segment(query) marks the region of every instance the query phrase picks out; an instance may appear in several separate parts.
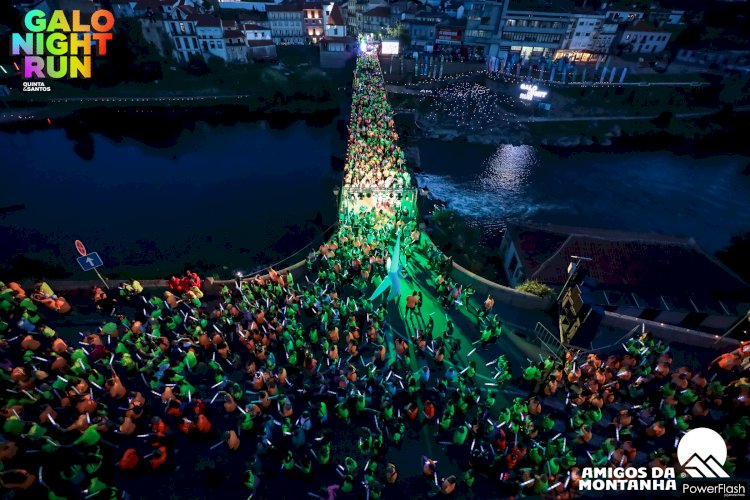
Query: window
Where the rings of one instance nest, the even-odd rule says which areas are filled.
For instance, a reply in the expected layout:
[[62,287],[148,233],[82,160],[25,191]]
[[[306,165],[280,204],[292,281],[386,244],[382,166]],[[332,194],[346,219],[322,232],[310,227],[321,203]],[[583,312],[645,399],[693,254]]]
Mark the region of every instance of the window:
[[588,37],[592,34],[590,33],[585,33],[585,36]]
[[210,43],[210,48],[213,49],[215,48],[215,43],[216,42],[212,41]]
[[581,34],[581,32],[577,32],[576,31],[575,36],[580,36]]
[[180,32],[184,34],[185,32],[185,26],[183,22],[180,22],[179,25]]
[[651,35],[649,39],[649,40],[653,41],[654,39],[654,35]]
[[193,47],[194,49],[198,49],[197,39],[195,38],[190,39],[192,40]]

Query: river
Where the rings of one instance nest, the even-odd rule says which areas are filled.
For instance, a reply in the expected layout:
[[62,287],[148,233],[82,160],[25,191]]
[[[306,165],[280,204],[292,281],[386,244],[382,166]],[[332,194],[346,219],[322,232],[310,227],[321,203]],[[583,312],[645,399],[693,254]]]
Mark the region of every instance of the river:
[[[272,126],[266,121],[217,125],[199,121],[165,133],[152,145],[115,134],[71,134],[62,129],[0,134],[0,149],[3,181],[0,185],[0,207],[25,203],[24,209],[0,215],[0,268],[80,279],[89,277],[78,268],[74,240],[81,239],[89,252],[97,251],[104,261],[103,274],[161,277],[180,272],[185,264],[226,279],[238,271],[249,272],[289,256],[317,237],[335,221],[336,207],[333,186],[340,183],[341,174],[331,169],[331,155],[338,136],[334,123],[313,126],[301,121]],[[141,119],[135,126],[148,128],[150,121]],[[297,261],[304,257],[304,252],[295,255]]]
[[594,153],[581,152],[563,156],[529,146],[491,146],[424,139],[418,142],[423,172],[417,175],[418,185],[428,187],[431,196],[462,215],[471,225],[480,227],[486,236],[499,236],[510,221],[521,221],[661,234],[694,238],[705,250],[713,252],[726,246],[732,235],[750,230],[750,176],[742,176],[741,172],[750,159],[742,156],[715,156],[698,158],[666,152]]
[[[334,123],[314,125],[301,121],[272,125],[265,121],[220,124],[197,121],[166,132],[160,140],[146,140],[151,120],[139,119],[140,140],[108,131],[79,134],[57,128],[21,133],[0,133],[0,149],[3,181],[0,185],[0,208],[22,203],[25,208],[0,215],[0,273],[81,279],[91,277],[77,267],[74,240],[79,239],[102,256],[104,275],[164,277],[181,271],[186,263],[202,272],[224,278],[275,263],[315,240],[335,221],[335,200],[332,190],[342,176],[331,167],[331,158],[343,149]],[[420,140],[422,172],[416,178],[438,198],[489,234],[499,235],[511,219],[658,233],[695,238],[708,251],[724,248],[733,233],[750,230],[750,177],[739,175],[748,158],[720,156],[699,159],[662,152],[616,154],[580,153],[564,157],[527,146],[491,146]],[[285,262],[297,261],[303,251]]]

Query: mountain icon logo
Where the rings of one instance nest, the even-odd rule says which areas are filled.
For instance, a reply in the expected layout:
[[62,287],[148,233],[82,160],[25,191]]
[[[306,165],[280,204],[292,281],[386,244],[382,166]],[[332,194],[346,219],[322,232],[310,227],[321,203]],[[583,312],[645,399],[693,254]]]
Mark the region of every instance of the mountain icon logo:
[[695,478],[726,478],[730,476],[724,471],[723,466],[727,458],[727,449],[726,444],[720,434],[710,428],[696,428],[688,432],[679,443],[677,451],[678,460],[690,477]]

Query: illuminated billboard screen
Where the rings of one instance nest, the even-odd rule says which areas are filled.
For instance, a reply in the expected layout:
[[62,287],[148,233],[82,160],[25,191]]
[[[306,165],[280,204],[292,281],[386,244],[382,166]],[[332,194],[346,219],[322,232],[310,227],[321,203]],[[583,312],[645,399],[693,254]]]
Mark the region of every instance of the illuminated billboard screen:
[[381,54],[386,55],[397,55],[399,52],[399,41],[393,40],[384,40],[381,45]]
[[522,92],[519,96],[521,100],[531,101],[535,99],[543,99],[547,96],[548,92],[543,90],[540,90],[537,85],[525,84],[521,84],[520,88]]

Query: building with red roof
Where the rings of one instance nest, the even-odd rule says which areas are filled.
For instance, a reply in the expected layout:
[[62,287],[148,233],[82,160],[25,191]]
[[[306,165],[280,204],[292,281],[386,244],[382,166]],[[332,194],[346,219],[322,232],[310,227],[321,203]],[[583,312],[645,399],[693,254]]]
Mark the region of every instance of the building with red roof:
[[345,37],[347,34],[346,25],[341,8],[338,4],[330,4],[330,8],[328,8],[324,15],[325,31],[325,37]]
[[712,322],[725,326],[745,312],[750,304],[750,286],[715,258],[705,253],[694,240],[667,236],[549,225],[513,224],[508,227],[500,248],[500,253],[506,275],[510,284],[516,286],[527,280],[535,280],[560,290],[568,278],[568,268],[573,256],[588,258],[584,264],[589,276],[595,282],[594,293],[595,302],[608,310],[648,319],[660,317],[659,321],[675,324],[690,318],[692,328]]

